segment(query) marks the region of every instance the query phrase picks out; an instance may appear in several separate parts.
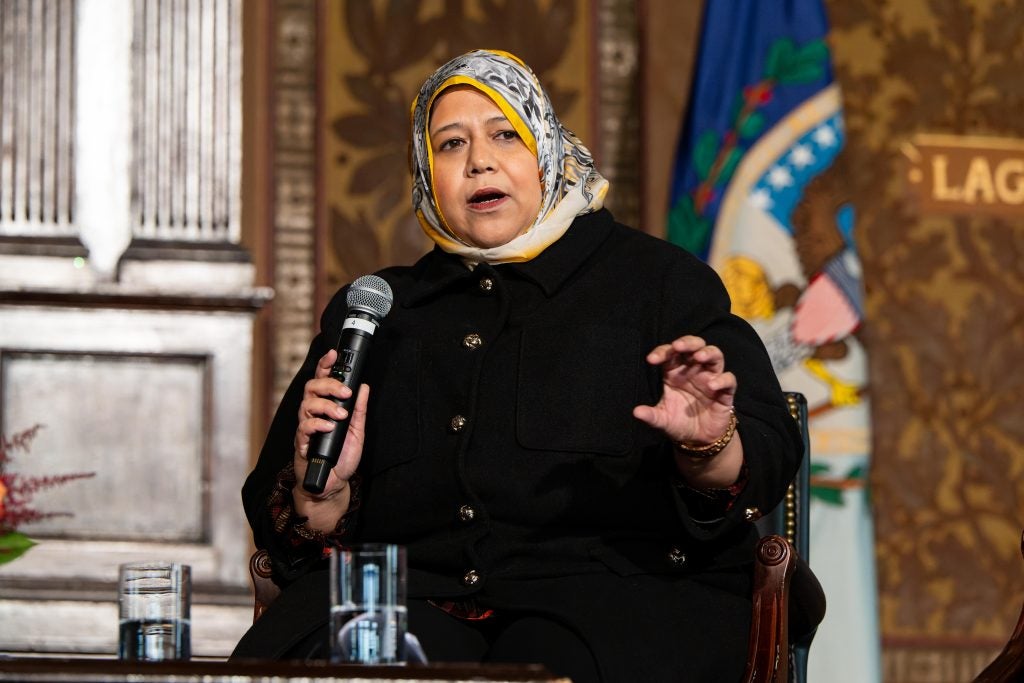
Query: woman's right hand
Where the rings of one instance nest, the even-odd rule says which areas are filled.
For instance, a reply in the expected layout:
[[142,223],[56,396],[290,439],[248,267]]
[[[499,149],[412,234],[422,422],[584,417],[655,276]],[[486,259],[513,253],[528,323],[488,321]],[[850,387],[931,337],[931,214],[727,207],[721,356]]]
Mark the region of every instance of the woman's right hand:
[[353,390],[328,375],[337,357],[337,351],[332,349],[319,360],[314,377],[306,383],[299,412],[294,444],[294,465],[296,484],[292,492],[295,512],[308,518],[307,526],[326,532],[333,530],[339,520],[347,511],[350,498],[349,480],[355,472],[362,455],[369,387],[365,384],[360,387],[344,443],[337,463],[330,473],[324,491],[320,494],[313,494],[305,490],[302,485],[307,467],[307,455],[311,436],[315,433],[332,431],[335,421],[344,419],[348,412],[330,398],[334,397],[343,400],[351,396]]

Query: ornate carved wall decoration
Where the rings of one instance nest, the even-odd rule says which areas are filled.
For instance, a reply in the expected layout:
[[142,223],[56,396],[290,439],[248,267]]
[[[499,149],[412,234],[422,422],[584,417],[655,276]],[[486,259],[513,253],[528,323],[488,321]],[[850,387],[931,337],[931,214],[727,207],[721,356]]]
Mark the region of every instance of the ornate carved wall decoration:
[[1011,632],[1022,601],[1018,547],[1024,520],[1024,420],[1020,419],[1024,382],[1020,353],[1024,339],[1024,215],[934,212],[912,201],[901,147],[923,133],[1024,138],[1024,78],[1024,1],[984,2],[877,3],[872,0],[829,0],[834,56],[844,95],[849,141],[839,163],[857,210],[858,242],[865,268],[874,429],[872,488],[876,515],[877,550],[886,681],[968,681],[998,650]]
[[273,411],[305,355],[317,321],[314,306],[314,287],[317,259],[315,252],[317,131],[317,3],[313,0],[278,0],[274,5],[273,22],[274,155],[273,282],[275,293],[272,329],[273,378],[271,395],[268,400]]
[[323,130],[321,168],[324,196],[324,285],[317,307],[344,282],[389,264],[410,263],[430,247],[410,209],[407,149],[410,104],[421,82],[433,69],[451,57],[475,47],[505,49],[520,56],[538,73],[564,123],[592,145],[594,128],[589,118],[591,64],[588,1],[470,0],[459,2],[421,0],[397,5],[347,0],[325,4],[321,27],[325,31],[323,69]]
[[641,225],[640,156],[641,139],[640,128],[640,95],[638,25],[635,2],[631,0],[600,0],[597,4],[597,31],[594,37],[598,58],[598,111],[596,140],[590,141],[598,163],[598,168],[612,184],[606,204],[620,222],[660,235],[663,231],[660,220],[655,226]]

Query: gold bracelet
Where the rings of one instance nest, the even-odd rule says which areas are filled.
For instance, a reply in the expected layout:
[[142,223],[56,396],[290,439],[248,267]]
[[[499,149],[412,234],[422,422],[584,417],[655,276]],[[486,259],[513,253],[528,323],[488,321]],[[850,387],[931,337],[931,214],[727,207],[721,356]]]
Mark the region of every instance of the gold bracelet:
[[682,455],[698,458],[709,458],[717,455],[729,444],[734,434],[738,424],[738,419],[735,412],[735,409],[731,406],[730,413],[729,423],[725,432],[721,437],[710,443],[702,445],[695,445],[691,442],[679,441],[674,444],[678,452]]

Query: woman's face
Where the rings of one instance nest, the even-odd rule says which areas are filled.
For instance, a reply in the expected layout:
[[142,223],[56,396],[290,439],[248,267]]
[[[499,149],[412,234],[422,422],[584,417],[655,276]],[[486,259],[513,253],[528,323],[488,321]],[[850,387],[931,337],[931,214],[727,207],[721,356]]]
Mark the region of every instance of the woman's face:
[[503,113],[486,95],[470,87],[456,87],[446,91],[435,101],[429,124],[429,134],[433,157],[433,184],[440,210],[453,233],[469,245],[485,248],[499,246],[526,232],[534,222],[540,209],[542,194],[537,158],[532,154]]

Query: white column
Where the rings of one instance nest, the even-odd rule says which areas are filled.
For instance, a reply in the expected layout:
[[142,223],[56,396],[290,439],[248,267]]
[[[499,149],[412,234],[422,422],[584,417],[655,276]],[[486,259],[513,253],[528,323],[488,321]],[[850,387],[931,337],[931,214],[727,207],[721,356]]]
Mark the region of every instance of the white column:
[[76,33],[77,88],[75,95],[77,113],[75,166],[76,196],[75,217],[81,240],[89,251],[89,265],[101,280],[112,280],[118,262],[131,240],[131,175],[132,151],[131,86],[133,0],[79,0]]

